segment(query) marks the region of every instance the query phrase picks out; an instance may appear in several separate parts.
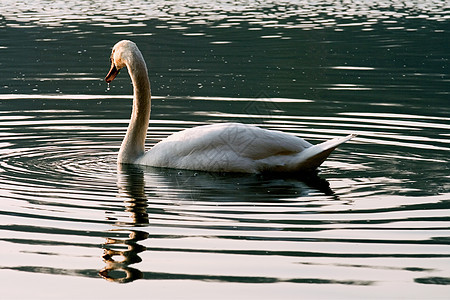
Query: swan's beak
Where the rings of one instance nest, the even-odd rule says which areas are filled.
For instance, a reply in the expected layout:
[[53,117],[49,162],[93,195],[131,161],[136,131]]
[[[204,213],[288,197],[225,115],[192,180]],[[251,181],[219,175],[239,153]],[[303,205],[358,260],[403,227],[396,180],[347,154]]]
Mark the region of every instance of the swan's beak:
[[105,80],[108,83],[112,82],[118,74],[120,70],[116,68],[115,64],[112,62],[110,70],[108,74],[106,75]]

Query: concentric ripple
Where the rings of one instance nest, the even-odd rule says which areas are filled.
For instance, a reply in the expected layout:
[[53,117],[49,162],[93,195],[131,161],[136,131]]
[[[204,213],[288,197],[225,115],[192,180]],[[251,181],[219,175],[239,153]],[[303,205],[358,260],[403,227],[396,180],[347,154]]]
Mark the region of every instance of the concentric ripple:
[[[211,120],[251,122],[267,128],[283,130],[315,142],[356,131],[359,136],[335,153],[322,169],[321,177],[314,175],[301,178],[290,178],[247,175],[232,175],[126,166],[116,166],[115,157],[127,124],[127,118],[104,118],[95,123],[102,111],[93,113],[89,110],[101,96],[88,96],[64,109],[58,108],[53,97],[48,95],[47,104],[52,109],[4,112],[0,126],[1,140],[0,171],[2,234],[1,243],[20,252],[20,258],[2,264],[1,268],[16,271],[89,277],[124,283],[140,279],[153,280],[157,279],[248,283],[293,283],[353,286],[371,286],[383,284],[388,276],[401,276],[419,284],[445,282],[447,270],[441,266],[449,257],[447,240],[444,235],[448,230],[448,193],[442,193],[443,181],[430,182],[425,169],[436,169],[446,161],[448,127],[445,120],[409,115],[354,113],[342,113],[320,118],[286,114],[291,104],[314,106],[314,101],[290,99],[260,99],[194,98],[206,109],[202,112],[189,112],[190,97],[155,97],[154,105],[162,109],[179,106],[178,120],[193,116],[190,120],[174,122],[154,116],[149,134],[149,146],[170,133]],[[232,101],[237,112],[243,106],[250,110],[258,109],[260,114],[225,113],[208,110],[209,104],[225,104]],[[124,108],[120,104],[115,108],[106,97],[102,101],[111,117]],[[424,173],[408,172],[409,164],[422,164]],[[33,262],[32,257],[44,257],[44,268]],[[215,263],[192,266],[189,262],[204,260]],[[59,257],[71,257],[66,263],[57,262]],[[24,105],[33,100],[23,97]],[[176,260],[176,265],[167,264],[168,260]],[[230,270],[229,265],[241,265]]]

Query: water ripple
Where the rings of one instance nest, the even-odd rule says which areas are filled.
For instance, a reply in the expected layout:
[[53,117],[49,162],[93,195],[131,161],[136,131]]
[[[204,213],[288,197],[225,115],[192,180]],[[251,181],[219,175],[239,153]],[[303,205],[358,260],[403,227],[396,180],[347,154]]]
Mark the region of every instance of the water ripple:
[[[446,295],[449,275],[449,139],[447,51],[442,42],[448,30],[448,3],[444,1],[280,1],[108,1],[7,1],[0,1],[0,62],[3,72],[0,100],[0,274],[17,285],[2,290],[3,298],[19,298],[22,293],[43,294],[46,286],[65,295],[79,285],[93,297],[142,298],[142,285],[111,285],[103,280],[121,283],[142,280],[155,298],[178,298],[195,290],[197,298],[279,298],[281,288],[283,296],[297,298],[299,294],[327,299],[339,295],[349,298],[369,292],[373,298],[394,297],[407,298]],[[318,173],[297,178],[283,176],[220,174],[190,171],[116,166],[116,156],[127,127],[131,105],[129,77],[120,75],[109,88],[102,80],[108,66],[109,50],[115,39],[133,38],[148,59],[154,97],[147,148],[176,131],[195,126],[220,122],[249,123],[303,137],[313,143],[356,132],[358,136],[335,151]],[[16,288],[26,281],[28,289]]]
[[[167,22],[165,28],[184,31],[191,26],[209,24],[213,27],[220,28],[242,27],[244,22],[249,24],[253,29],[264,28],[271,28],[288,30],[295,28],[306,30],[317,30],[337,26],[337,30],[357,26],[370,30],[378,24],[386,24],[388,30],[407,30],[406,20],[427,20],[439,22],[448,20],[447,1],[420,2],[386,1],[381,3],[370,1],[347,1],[343,2],[327,1],[312,4],[308,1],[284,1],[280,3],[276,1],[255,2],[241,1],[190,1],[188,7],[176,1],[137,2],[133,1],[109,1],[107,7],[100,1],[73,1],[69,3],[65,2],[61,5],[57,1],[50,8],[46,1],[34,1],[32,5],[10,0],[1,2],[0,8],[5,20],[19,22],[23,25],[8,23],[8,27],[36,25],[50,27],[59,27],[76,28],[79,24],[84,22],[99,26],[111,28],[116,27],[146,27],[145,21],[156,19]],[[284,34],[261,37],[283,38]],[[134,34],[123,32],[116,32],[116,34]],[[408,28],[414,30],[418,28]]]

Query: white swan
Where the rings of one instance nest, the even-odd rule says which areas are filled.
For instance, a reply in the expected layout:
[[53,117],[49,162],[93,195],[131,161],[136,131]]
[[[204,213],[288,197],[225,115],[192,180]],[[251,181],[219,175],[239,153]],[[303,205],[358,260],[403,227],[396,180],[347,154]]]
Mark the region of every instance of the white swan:
[[145,140],[148,127],[151,107],[151,99],[150,86],[147,69],[144,59],[136,44],[130,41],[124,40],[117,43],[113,48],[111,56],[111,68],[104,80],[108,83],[112,81],[123,67],[127,68],[133,83],[134,91],[133,105],[130,123],[118,154],[118,163],[137,164],[160,167],[218,172],[242,172],[246,173],[311,171],[317,168],[337,146],[351,139],[354,135],[334,139],[315,145],[295,136],[282,132],[262,129],[255,126],[236,123],[226,123],[200,126],[188,129],[175,133],[153,146],[149,151],[145,152]]

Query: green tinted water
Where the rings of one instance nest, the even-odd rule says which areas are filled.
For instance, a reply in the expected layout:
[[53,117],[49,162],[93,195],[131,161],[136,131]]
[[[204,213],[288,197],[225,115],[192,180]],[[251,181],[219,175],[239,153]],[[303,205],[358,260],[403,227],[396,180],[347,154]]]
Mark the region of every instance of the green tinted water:
[[[244,299],[353,298],[446,298],[450,280],[449,247],[449,139],[450,133],[448,51],[449,29],[447,2],[419,3],[354,1],[350,3],[266,2],[178,2],[82,1],[23,4],[3,0],[0,6],[0,210],[0,274],[3,298],[165,298]],[[132,89],[128,75],[123,71],[108,90],[103,79],[109,69],[110,48],[121,38],[136,41],[147,60],[154,98],[147,147],[183,128],[212,123],[237,121],[289,132],[314,143],[355,132],[359,136],[341,147],[325,162],[319,175],[302,178],[276,178],[264,176],[242,176],[147,168],[116,169],[115,157],[128,124]]]

